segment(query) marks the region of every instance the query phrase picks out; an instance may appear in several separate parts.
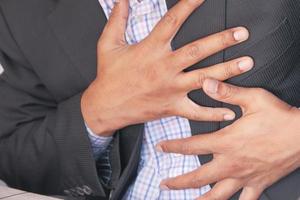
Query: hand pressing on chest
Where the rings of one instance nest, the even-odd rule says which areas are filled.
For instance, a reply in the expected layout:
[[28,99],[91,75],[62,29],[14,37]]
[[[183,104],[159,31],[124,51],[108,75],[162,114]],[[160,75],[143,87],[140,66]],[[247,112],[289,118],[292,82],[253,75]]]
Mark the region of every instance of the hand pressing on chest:
[[198,105],[189,99],[187,95],[190,91],[202,88],[204,79],[210,77],[220,80],[224,80],[241,74],[251,69],[253,65],[252,58],[244,57],[205,68],[185,73],[184,69],[224,49],[240,43],[248,39],[249,35],[248,31],[242,27],[234,28],[214,34],[190,43],[175,51],[172,51],[170,43],[183,23],[193,11],[202,4],[203,0],[192,1],[188,0],[183,0],[179,2],[171,9],[166,14],[158,23],[148,37],[138,44],[128,45],[124,38],[128,15],[128,0],[120,0],[115,6],[108,22],[98,42],[98,70],[97,77],[83,94],[81,104],[84,120],[94,133],[110,136],[115,131],[126,126],[145,122],[171,116],[181,116],[192,120],[209,121],[215,121],[232,120],[235,116],[231,110],[224,108],[209,108]]
[[213,133],[200,135],[180,140],[166,141],[157,145],[157,149],[164,152],[185,154],[190,155],[196,155],[213,154],[214,159],[196,170],[187,174],[166,180],[161,183],[162,189],[176,189],[197,188],[209,184],[216,183],[212,190],[198,199],[200,200],[209,200],[213,199],[224,200],[228,199],[239,190],[244,189],[239,200],[254,200],[258,199],[264,190],[284,177],[300,167],[300,110],[285,103],[264,89],[256,88],[243,88],[219,82],[211,79],[206,79],[203,86],[205,92],[211,97],[217,100],[228,103],[238,105],[242,108],[243,116],[230,126]]

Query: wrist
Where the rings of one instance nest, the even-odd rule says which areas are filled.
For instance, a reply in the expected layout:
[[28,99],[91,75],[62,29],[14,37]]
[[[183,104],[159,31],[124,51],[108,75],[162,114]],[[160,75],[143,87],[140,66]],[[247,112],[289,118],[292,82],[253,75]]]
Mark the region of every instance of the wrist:
[[297,133],[299,133],[300,136],[300,108],[293,107],[290,112],[291,112],[292,118],[291,116],[291,121],[292,121],[294,125],[295,123],[295,129]]
[[295,134],[294,142],[295,141],[297,141],[297,146],[296,144],[297,149],[297,153],[298,152],[296,157],[297,159],[297,168],[300,168],[300,145],[298,145],[298,143],[300,140],[300,109],[295,107],[294,106],[291,110],[292,118],[291,118],[294,125],[292,130],[290,131],[294,130]]
[[83,94],[81,100],[81,110],[85,123],[93,133],[99,136],[108,137],[112,136],[117,129],[118,129],[117,125],[117,121],[118,121],[109,110],[104,109],[103,105],[108,104],[108,102],[104,103],[102,98],[100,96],[100,92],[97,81],[94,81],[86,90]]

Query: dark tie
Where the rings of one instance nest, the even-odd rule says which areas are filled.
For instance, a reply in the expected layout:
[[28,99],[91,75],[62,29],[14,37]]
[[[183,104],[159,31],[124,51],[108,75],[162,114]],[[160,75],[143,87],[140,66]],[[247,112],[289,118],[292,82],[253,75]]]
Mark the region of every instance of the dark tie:
[[112,143],[110,143],[106,150],[102,153],[97,161],[97,167],[98,173],[100,180],[100,181],[106,188],[110,188],[110,182],[112,175],[112,170],[109,158],[110,151],[112,147]]

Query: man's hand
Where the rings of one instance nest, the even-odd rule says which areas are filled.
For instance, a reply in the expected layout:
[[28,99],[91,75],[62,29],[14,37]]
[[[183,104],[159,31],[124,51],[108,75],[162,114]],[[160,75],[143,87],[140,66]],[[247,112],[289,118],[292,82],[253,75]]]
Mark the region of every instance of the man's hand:
[[203,89],[208,95],[217,100],[232,104],[240,105],[243,112],[243,116],[233,124],[217,132],[210,134],[195,136],[187,139],[164,142],[157,145],[158,151],[186,154],[200,155],[213,153],[214,157],[213,161],[200,167],[199,169],[184,175],[166,180],[161,183],[162,188],[176,189],[193,188],[197,188],[212,183],[216,183],[213,189],[199,199],[204,200],[209,200],[213,199],[224,200],[229,199],[234,193],[244,188],[239,200],[256,200],[266,188],[273,184],[296,169],[300,167],[300,111],[296,108],[291,107],[268,92],[262,89],[249,89],[237,87],[216,81],[208,78],[204,83]]
[[200,89],[206,76],[220,80],[224,80],[242,73],[251,69],[253,65],[252,59],[248,57],[241,58],[192,72],[184,73],[184,69],[226,48],[247,40],[249,33],[245,28],[240,27],[224,31],[193,42],[175,51],[171,50],[170,43],[178,30],[185,20],[196,8],[202,4],[204,0],[182,0],[170,10],[156,26],[150,35],[140,43],[133,45],[128,45],[125,40],[125,32],[128,14],[128,0],[121,0],[116,5],[99,41],[98,46],[98,71],[97,78],[84,93],[82,99],[82,112],[85,121],[92,131],[100,135],[110,135],[113,131],[129,125],[140,123],[170,116],[181,116],[195,120],[216,121],[231,120],[235,117],[233,112],[228,109],[220,108],[207,108],[199,106],[190,100],[186,94],[192,90]]

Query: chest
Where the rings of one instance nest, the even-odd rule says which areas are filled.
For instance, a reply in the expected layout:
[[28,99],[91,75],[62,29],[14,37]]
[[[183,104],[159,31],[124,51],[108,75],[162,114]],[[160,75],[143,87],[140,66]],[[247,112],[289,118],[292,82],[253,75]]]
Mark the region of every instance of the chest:
[[[15,33],[16,39],[40,78],[58,100],[65,99],[85,89],[96,76],[97,66],[97,42],[105,25],[108,16],[113,6],[113,1],[100,0],[64,0],[53,7],[50,14],[47,7],[47,15],[40,17],[41,10],[34,16],[34,12],[11,17],[17,22],[11,24],[17,24],[11,29]],[[192,70],[213,64],[245,54],[253,56],[256,61],[255,71],[268,64],[275,58],[287,51],[293,42],[300,39],[300,17],[299,13],[300,7],[300,2],[292,0],[275,0],[270,3],[265,1],[231,0],[209,0],[194,12],[182,27],[173,42],[173,47],[177,48],[201,37],[235,26],[246,26],[250,31],[251,37],[248,42],[215,55],[188,69]],[[130,15],[126,37],[130,43],[134,43],[144,38],[148,33],[147,27],[149,23],[153,26],[167,10],[175,4],[177,0],[146,0],[140,1],[130,0]],[[30,30],[21,23],[17,23],[18,20],[27,20],[31,22],[32,26]],[[276,48],[279,50],[264,54],[266,48]],[[292,51],[298,51],[300,46],[294,46]],[[62,76],[56,76],[59,72]]]
[[[127,28],[125,33],[126,41],[130,44],[134,44],[139,42],[149,35],[149,34],[153,28],[162,17],[167,11],[167,6],[165,0],[129,0],[129,14],[127,22]],[[114,0],[98,0],[105,14],[106,18],[109,18],[110,15],[114,6]]]

